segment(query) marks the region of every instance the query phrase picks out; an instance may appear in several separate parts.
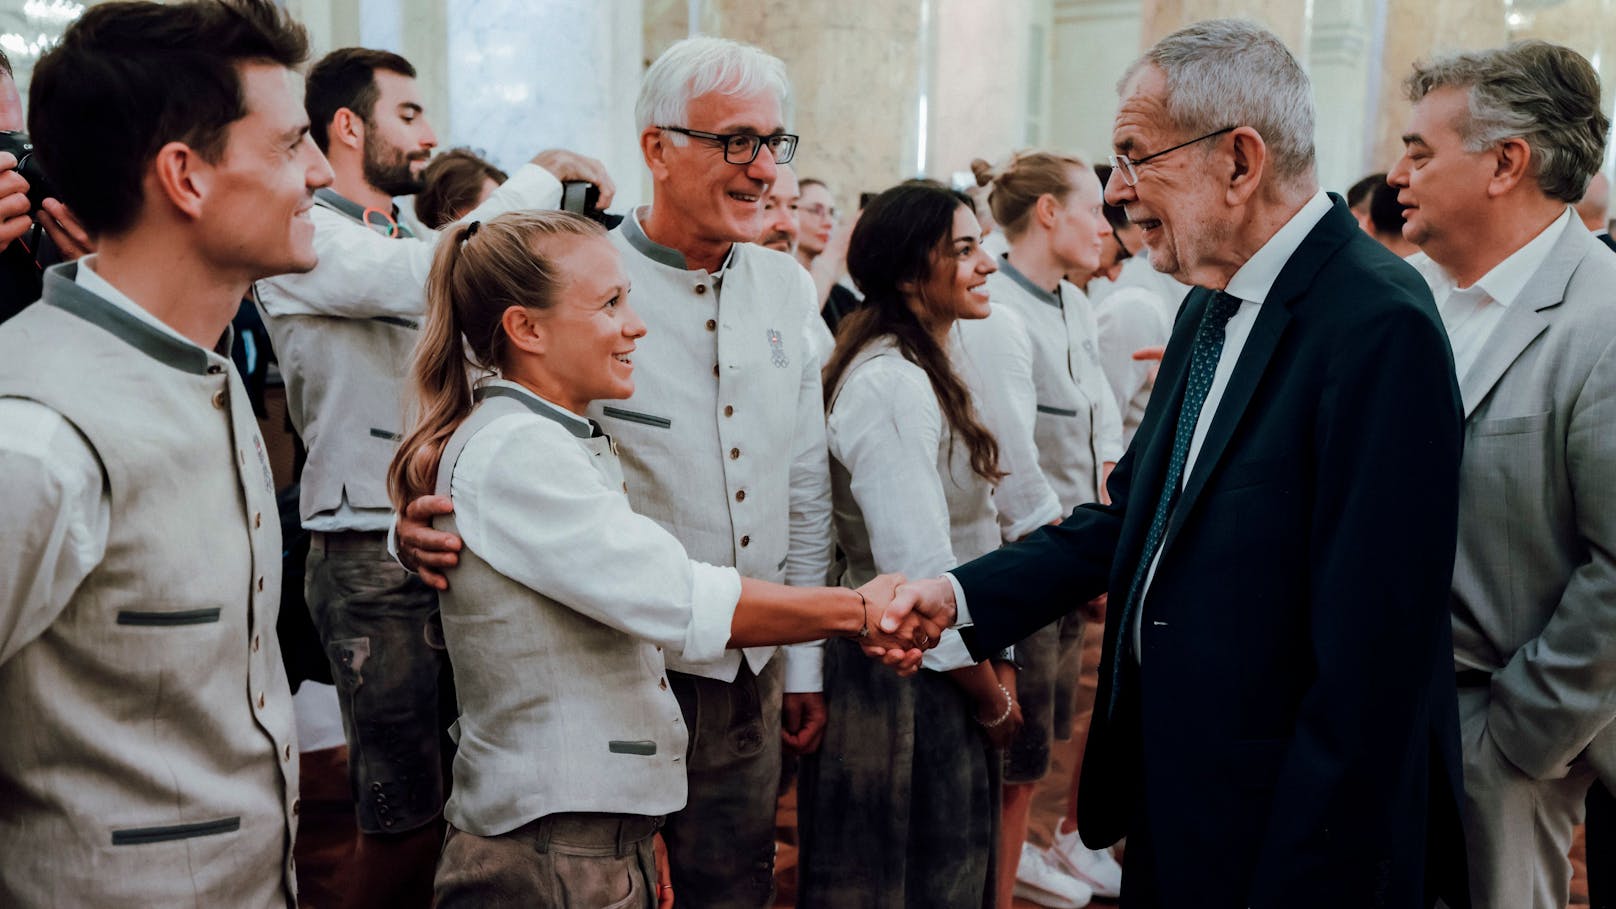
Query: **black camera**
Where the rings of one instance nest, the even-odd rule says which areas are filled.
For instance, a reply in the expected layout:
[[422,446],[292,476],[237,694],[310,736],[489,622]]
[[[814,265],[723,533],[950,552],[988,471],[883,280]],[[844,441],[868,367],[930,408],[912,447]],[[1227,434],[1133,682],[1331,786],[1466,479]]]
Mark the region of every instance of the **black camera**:
[[0,152],[9,152],[18,160],[14,168],[29,184],[28,196],[31,211],[39,211],[45,198],[60,198],[54,186],[48,178],[34,153],[34,147],[27,134],[19,131],[0,131]]

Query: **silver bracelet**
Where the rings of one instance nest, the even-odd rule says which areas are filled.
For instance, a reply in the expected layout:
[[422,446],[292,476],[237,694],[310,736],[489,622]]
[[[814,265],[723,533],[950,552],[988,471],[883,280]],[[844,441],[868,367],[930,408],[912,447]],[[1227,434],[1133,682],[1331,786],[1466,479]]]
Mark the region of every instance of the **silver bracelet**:
[[991,722],[983,722],[979,717],[975,720],[985,729],[993,729],[999,727],[1009,719],[1014,707],[1014,699],[1005,686],[1001,683],[997,686],[1006,698],[1006,705],[1003,714]]

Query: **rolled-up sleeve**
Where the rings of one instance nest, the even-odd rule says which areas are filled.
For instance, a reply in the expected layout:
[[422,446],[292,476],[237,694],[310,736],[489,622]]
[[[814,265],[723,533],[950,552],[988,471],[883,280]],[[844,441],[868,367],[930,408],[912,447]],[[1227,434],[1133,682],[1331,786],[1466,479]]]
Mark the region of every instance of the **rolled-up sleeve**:
[[620,488],[609,485],[591,462],[592,455],[561,427],[542,418],[515,415],[496,419],[469,440],[453,468],[451,490],[458,528],[466,546],[499,572],[571,609],[622,632],[668,647],[690,662],[716,659],[726,649],[742,584],[735,569],[691,561],[678,541],[653,521],[634,512]]

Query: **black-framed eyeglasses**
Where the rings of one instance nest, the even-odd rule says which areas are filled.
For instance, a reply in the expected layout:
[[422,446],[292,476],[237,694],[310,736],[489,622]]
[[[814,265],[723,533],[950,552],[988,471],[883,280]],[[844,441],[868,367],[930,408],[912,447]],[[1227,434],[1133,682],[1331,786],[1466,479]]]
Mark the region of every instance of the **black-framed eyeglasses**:
[[792,160],[800,137],[794,134],[778,133],[763,136],[748,133],[730,134],[718,134],[670,126],[658,126],[659,129],[714,143],[723,149],[725,162],[745,167],[754,161],[763,146],[767,145],[776,164],[787,164]]
[[1205,140],[1230,132],[1239,127],[1229,126],[1179,144],[1136,160],[1131,159],[1126,155],[1111,154],[1108,157],[1115,173],[1121,173],[1129,186],[1137,185],[1138,179],[1135,168],[1152,160],[1157,159],[1170,153]]

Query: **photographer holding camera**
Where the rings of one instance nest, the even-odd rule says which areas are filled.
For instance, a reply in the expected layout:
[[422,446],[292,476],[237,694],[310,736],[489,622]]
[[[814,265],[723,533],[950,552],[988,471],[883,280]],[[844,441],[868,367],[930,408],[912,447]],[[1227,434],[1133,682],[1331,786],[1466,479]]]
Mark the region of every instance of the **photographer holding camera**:
[[20,96],[9,59],[0,50],[0,323],[5,321],[41,296],[44,267],[77,258],[93,250],[93,243],[65,205],[53,197],[55,193],[37,162],[31,158],[32,146],[24,130],[25,120]]

